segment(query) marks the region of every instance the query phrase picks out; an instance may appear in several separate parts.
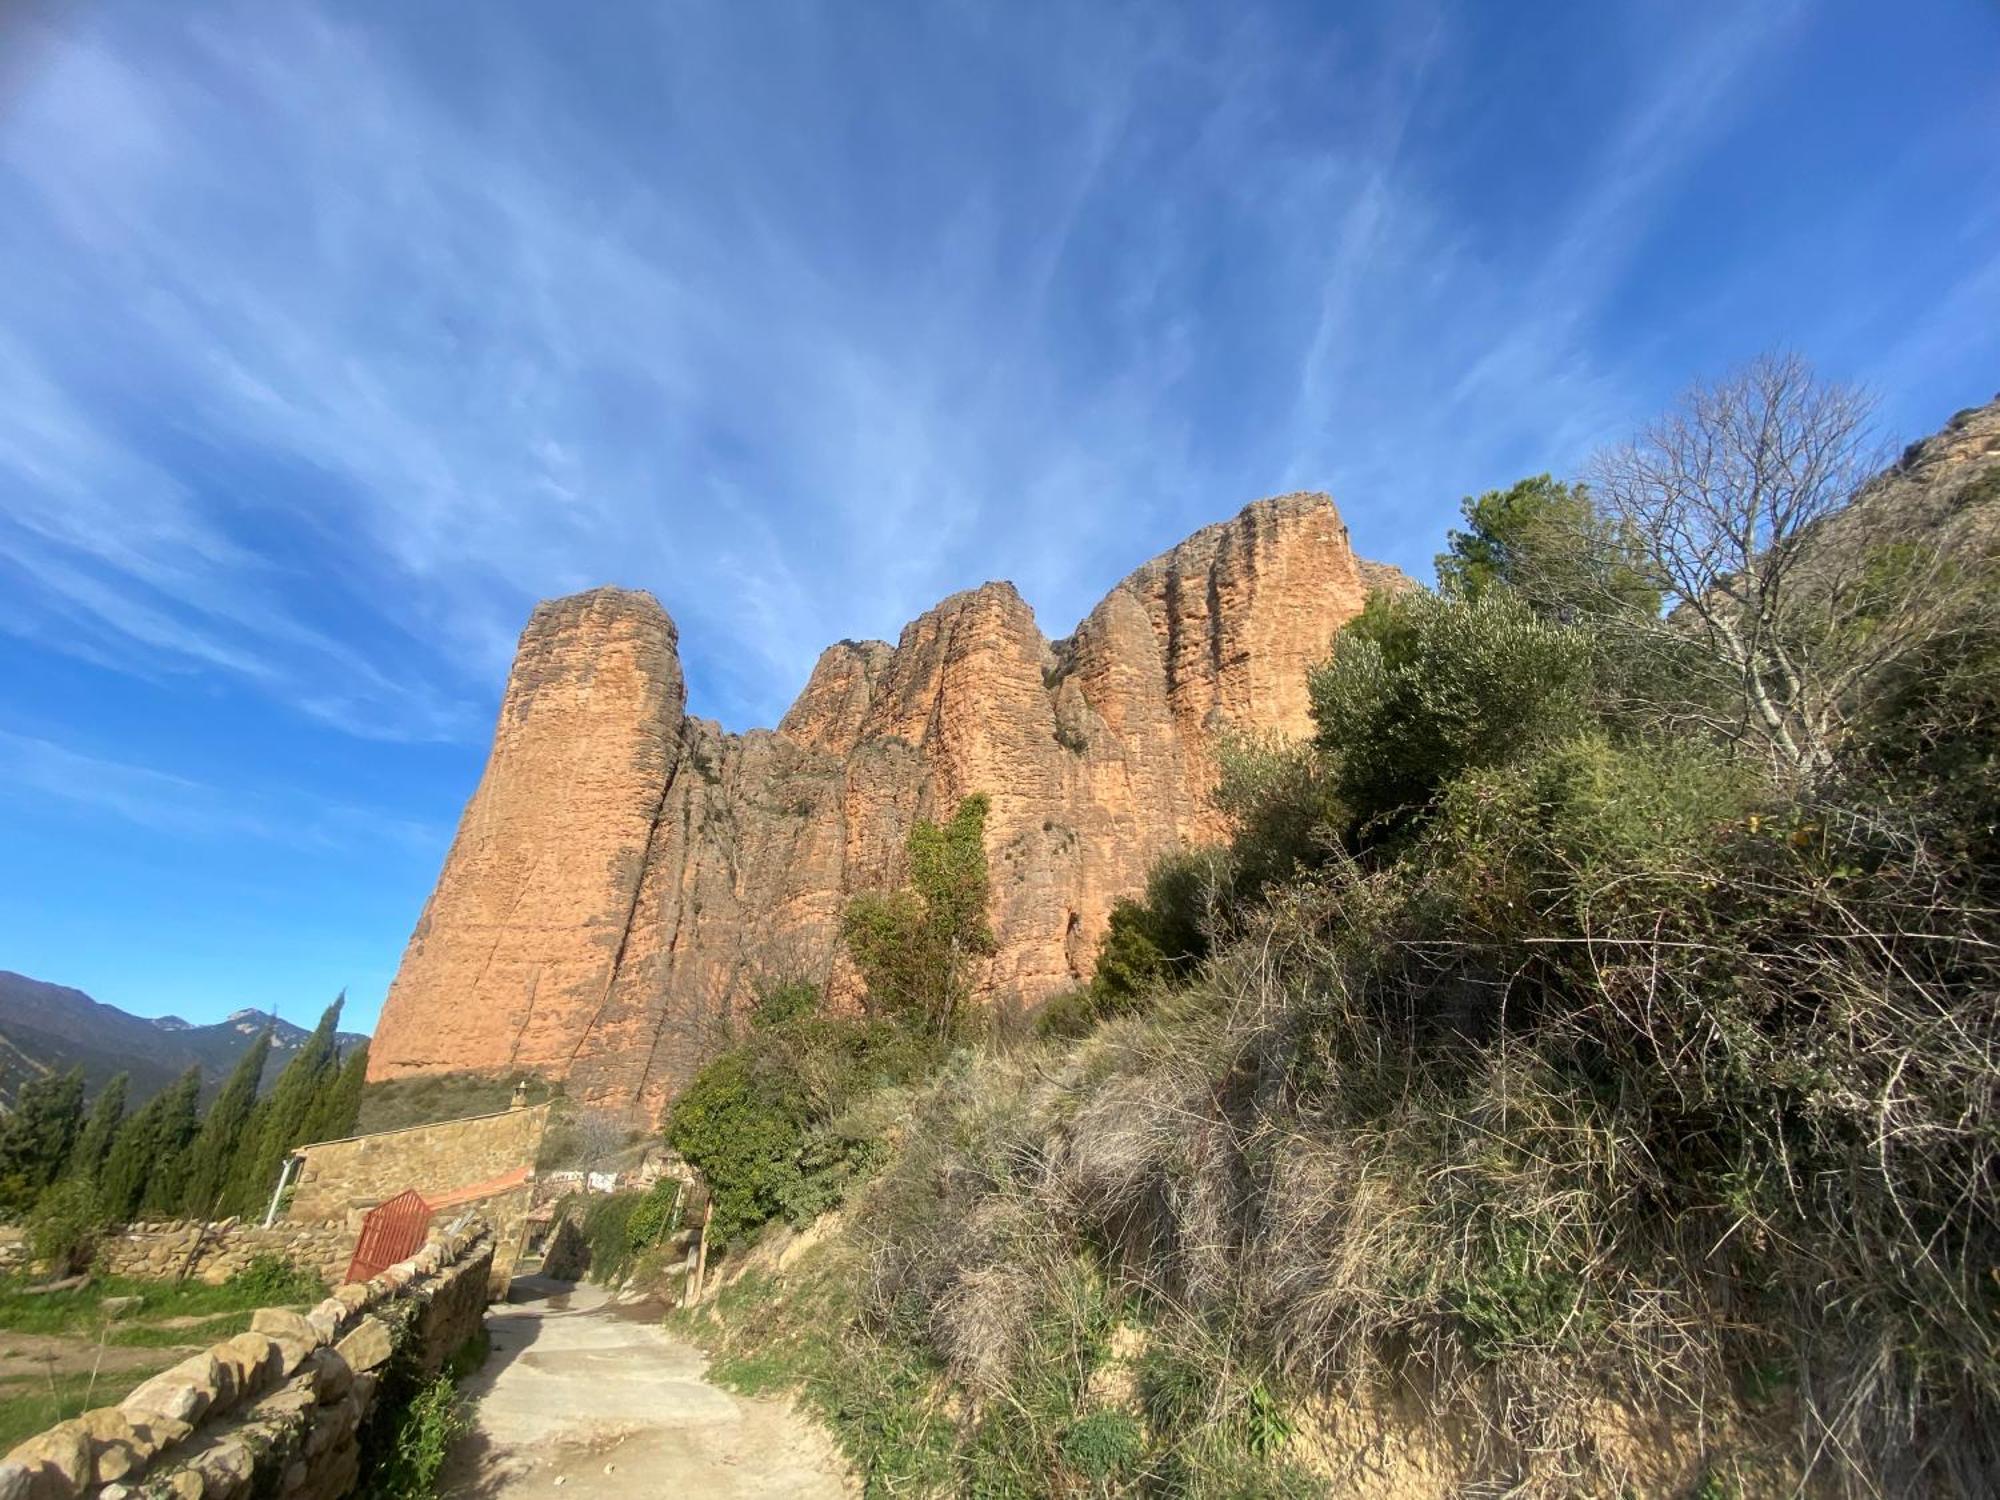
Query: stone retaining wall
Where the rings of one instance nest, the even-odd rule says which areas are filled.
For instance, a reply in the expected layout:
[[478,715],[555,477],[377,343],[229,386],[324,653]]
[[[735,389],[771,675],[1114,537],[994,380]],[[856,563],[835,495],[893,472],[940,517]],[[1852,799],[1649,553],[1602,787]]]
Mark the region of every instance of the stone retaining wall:
[[368,1282],[344,1285],[306,1314],[272,1308],[255,1313],[251,1329],[148,1379],[119,1403],[59,1424],[14,1448],[0,1463],[0,1500],[137,1500],[138,1496],[196,1500],[334,1500],[350,1491],[359,1475],[363,1426],[381,1398],[385,1418],[480,1328],[494,1248],[490,1228],[480,1222],[445,1236]]
[[280,1222],[267,1229],[232,1219],[210,1224],[181,1220],[133,1224],[101,1241],[94,1264],[106,1275],[162,1280],[192,1279],[212,1285],[227,1281],[261,1255],[272,1255],[318,1274],[331,1285],[344,1278],[357,1239],[356,1230],[343,1220],[316,1223]]

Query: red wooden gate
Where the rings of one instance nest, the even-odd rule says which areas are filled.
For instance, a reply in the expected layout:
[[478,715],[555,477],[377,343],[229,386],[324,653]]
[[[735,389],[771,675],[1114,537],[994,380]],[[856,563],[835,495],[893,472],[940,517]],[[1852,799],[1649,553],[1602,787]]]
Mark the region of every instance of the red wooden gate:
[[433,1208],[415,1189],[409,1189],[378,1205],[365,1215],[358,1243],[346,1275],[347,1283],[365,1281],[414,1254],[422,1246]]

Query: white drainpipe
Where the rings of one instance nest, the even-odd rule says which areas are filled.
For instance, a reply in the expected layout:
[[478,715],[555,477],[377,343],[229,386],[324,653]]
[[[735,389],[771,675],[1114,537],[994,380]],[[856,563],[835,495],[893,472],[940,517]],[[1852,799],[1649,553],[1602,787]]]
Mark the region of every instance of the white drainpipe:
[[283,1193],[303,1160],[301,1156],[294,1155],[288,1157],[282,1167],[280,1178],[271,1198],[263,1223],[263,1228],[269,1228],[273,1224]]

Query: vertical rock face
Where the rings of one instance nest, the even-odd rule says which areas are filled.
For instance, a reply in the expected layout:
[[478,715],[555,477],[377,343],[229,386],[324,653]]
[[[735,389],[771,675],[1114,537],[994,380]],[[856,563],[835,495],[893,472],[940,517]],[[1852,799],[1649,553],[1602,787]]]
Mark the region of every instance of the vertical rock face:
[[384,1054],[372,1077],[401,1072],[528,1069],[566,1073],[592,1017],[604,1006],[631,923],[654,828],[680,762],[684,689],[673,622],[648,594],[602,589],[539,606],[524,633],[503,701],[491,756],[387,999],[373,1046]]
[[1355,559],[1338,513],[1323,494],[1258,501],[1131,574],[1063,642],[1049,643],[1012,585],[994,583],[951,597],[906,627],[898,644],[844,642],[828,649],[778,730],[732,735],[685,715],[673,624],[650,596],[605,589],[541,606],[522,638],[488,765],[393,986],[369,1057],[374,1080],[424,1072],[530,1070],[568,1079],[571,1094],[609,1107],[657,1110],[719,1044],[759,980],[809,977],[839,1004],[851,985],[835,950],[839,910],[852,893],[901,881],[903,843],[913,819],[947,814],[961,795],[986,792],[995,952],[982,988],[1030,1003],[1087,975],[1112,903],[1138,888],[1156,857],[1221,833],[1207,802],[1216,737],[1229,729],[1308,730],[1306,671],[1385,574]]

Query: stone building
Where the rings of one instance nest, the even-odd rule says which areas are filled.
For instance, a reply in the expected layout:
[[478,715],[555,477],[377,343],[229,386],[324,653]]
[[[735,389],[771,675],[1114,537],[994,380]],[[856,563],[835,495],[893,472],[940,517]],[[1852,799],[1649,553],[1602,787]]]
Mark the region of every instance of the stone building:
[[437,1225],[472,1209],[493,1226],[495,1249],[493,1273],[496,1291],[503,1291],[519,1255],[525,1216],[533,1199],[536,1157],[548,1125],[551,1105],[543,1104],[307,1145],[294,1152],[286,1168],[283,1220],[295,1223],[343,1222],[354,1242],[370,1209],[412,1188],[431,1206]]

